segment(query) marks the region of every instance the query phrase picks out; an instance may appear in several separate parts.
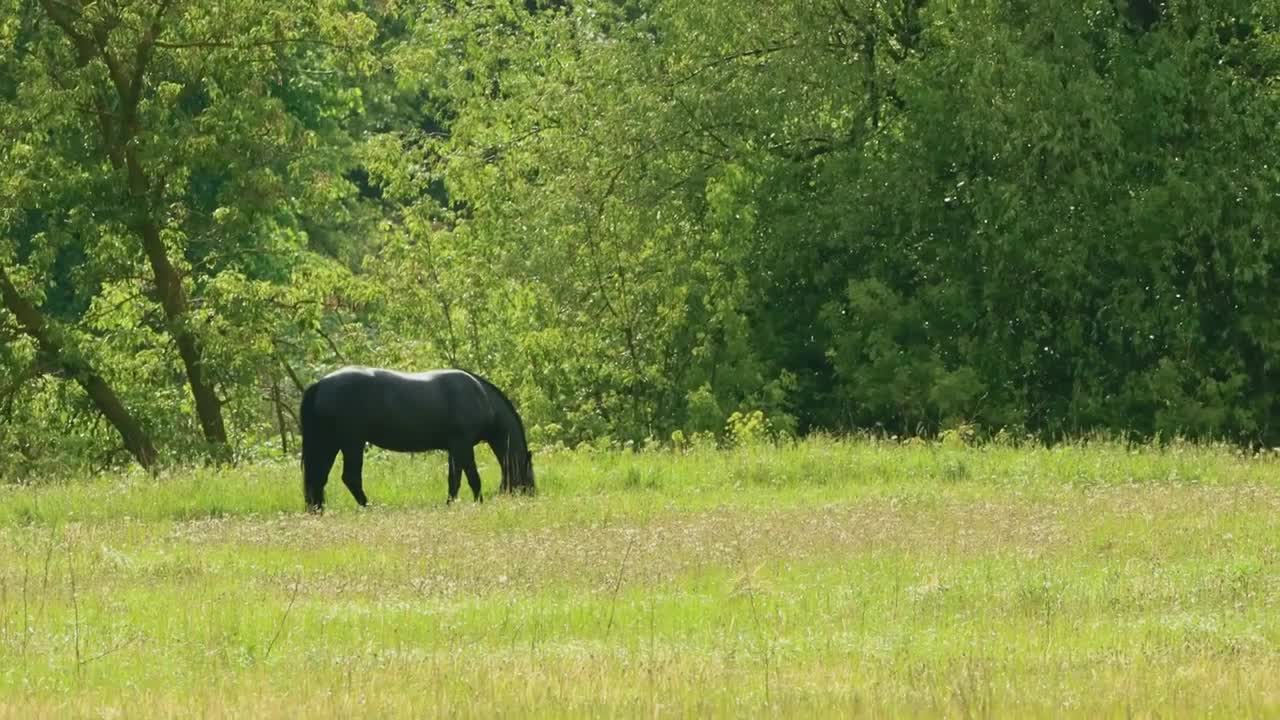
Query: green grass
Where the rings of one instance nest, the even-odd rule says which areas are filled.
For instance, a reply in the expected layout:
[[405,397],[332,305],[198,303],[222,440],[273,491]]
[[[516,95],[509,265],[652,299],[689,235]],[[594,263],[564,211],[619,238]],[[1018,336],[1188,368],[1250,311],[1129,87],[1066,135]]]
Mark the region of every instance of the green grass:
[[[681,716],[834,715],[1263,717],[1280,715],[1280,459],[1211,447],[1127,448],[1105,443],[1046,449],[817,440],[790,446],[676,454],[564,453],[538,458],[539,496],[444,506],[444,459],[376,454],[366,464],[366,487],[376,507],[359,511],[335,476],[325,517],[304,515],[297,464],[180,472],[158,480],[129,476],[1,489],[0,502],[0,717],[266,716]],[[492,461],[480,469],[488,488],[497,485]]]

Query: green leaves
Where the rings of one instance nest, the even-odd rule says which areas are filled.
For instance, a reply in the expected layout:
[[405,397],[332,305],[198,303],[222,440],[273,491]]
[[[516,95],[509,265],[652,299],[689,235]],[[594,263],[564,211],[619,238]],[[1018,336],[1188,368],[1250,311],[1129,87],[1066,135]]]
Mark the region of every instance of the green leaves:
[[356,188],[345,179],[360,131],[361,84],[375,67],[369,48],[376,30],[372,20],[338,3],[158,3],[69,5],[22,2],[19,26],[5,22],[4,92],[0,92],[0,131],[18,141],[5,150],[6,188],[16,204],[0,220],[0,245],[13,273],[69,330],[61,353],[91,353],[94,365],[151,428],[174,429],[163,438],[171,450],[184,444],[185,424],[174,422],[191,401],[172,385],[176,366],[185,368],[204,432],[215,442],[220,432],[219,405],[258,402],[253,385],[273,351],[273,337],[289,337],[290,324],[267,320],[307,245],[307,229],[352,228],[358,220],[349,207]]
[[[555,442],[667,438],[674,430],[723,430],[723,418],[761,410],[776,429],[883,427],[905,432],[1016,426],[1050,437],[1096,429],[1195,433],[1273,441],[1280,331],[1273,317],[1280,162],[1272,137],[1280,117],[1276,2],[1167,3],[1149,18],[1102,0],[1069,6],[993,0],[880,2],[523,3],[386,4],[357,11],[344,2],[54,4],[0,0],[0,194],[0,257],[24,293],[67,330],[68,349],[94,361],[171,448],[181,448],[195,425],[183,418],[202,395],[176,385],[199,353],[242,447],[276,431],[298,385],[338,363],[472,367],[510,388],[533,425],[555,426]],[[26,357],[13,355],[1,372],[16,378]],[[155,237],[173,273],[157,273],[155,246]]]

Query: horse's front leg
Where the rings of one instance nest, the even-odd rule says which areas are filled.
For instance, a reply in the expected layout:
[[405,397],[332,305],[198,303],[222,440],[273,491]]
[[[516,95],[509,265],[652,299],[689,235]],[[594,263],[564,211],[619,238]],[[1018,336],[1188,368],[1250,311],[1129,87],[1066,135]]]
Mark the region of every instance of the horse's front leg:
[[362,467],[365,444],[361,442],[357,444],[350,444],[343,448],[343,466],[342,477],[343,481],[358,504],[363,507],[368,505],[368,499],[362,487]]
[[483,503],[483,499],[481,481],[473,457],[470,462],[463,468],[467,476],[469,485],[473,493],[473,498],[475,502]]
[[479,476],[474,454],[474,448],[469,446],[463,452],[460,457],[463,470],[467,477],[469,486],[473,493],[473,498],[475,502],[483,502],[481,480]]
[[455,500],[460,486],[460,474],[465,473],[475,501],[482,502],[481,481],[476,467],[473,447],[468,445],[456,445],[450,452],[450,464],[451,468],[450,481],[450,501]]

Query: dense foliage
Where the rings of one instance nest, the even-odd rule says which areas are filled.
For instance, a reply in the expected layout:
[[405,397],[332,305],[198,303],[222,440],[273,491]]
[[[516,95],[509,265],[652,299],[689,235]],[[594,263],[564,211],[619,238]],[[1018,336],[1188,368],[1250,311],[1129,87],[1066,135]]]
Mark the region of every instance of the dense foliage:
[[949,0],[707,0],[693,4],[619,0],[427,3],[0,0],[0,474],[25,477],[51,465],[220,459],[293,449],[300,387],[341,363],[476,369],[511,391],[540,443],[680,441],[696,433],[876,430],[925,435],[954,427],[1053,438],[1095,431],[1280,443],[1280,144],[1280,3],[1275,0]]

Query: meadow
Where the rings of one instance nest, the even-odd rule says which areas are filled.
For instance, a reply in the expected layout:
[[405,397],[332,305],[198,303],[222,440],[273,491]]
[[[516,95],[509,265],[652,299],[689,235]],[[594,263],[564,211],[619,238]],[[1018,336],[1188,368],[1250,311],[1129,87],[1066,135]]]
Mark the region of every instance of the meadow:
[[[176,471],[154,478],[131,474],[0,488],[0,717],[237,717],[638,716],[1259,717],[1280,715],[1280,455],[1183,444],[1158,447],[1086,442],[1054,447],[817,439],[792,444],[671,452],[557,452],[538,456],[538,497],[498,497],[446,507],[443,457],[372,453],[364,469],[373,508],[359,510],[334,474],[325,516],[304,514],[296,462]],[[489,490],[498,482],[487,450],[480,471]]]

